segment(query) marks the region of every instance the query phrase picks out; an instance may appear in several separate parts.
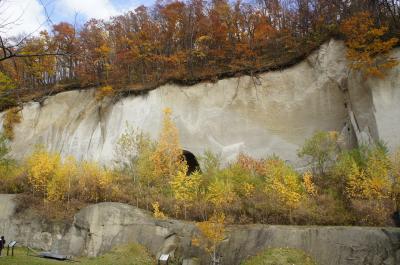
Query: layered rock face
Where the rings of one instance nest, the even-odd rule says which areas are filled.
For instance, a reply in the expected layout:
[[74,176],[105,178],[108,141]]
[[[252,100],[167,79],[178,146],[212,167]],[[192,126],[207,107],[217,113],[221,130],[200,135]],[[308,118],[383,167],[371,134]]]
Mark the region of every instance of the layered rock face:
[[[360,77],[349,74],[346,65],[344,44],[333,40],[322,46],[305,61],[285,70],[265,73],[255,77],[246,76],[221,80],[215,83],[202,83],[188,87],[173,85],[164,85],[142,96],[131,96],[116,100],[107,99],[100,102],[95,100],[95,90],[74,91],[62,93],[49,97],[41,104],[34,102],[25,104],[22,113],[22,123],[15,125],[15,139],[12,144],[12,152],[17,158],[21,158],[31,151],[35,144],[41,144],[64,155],[73,155],[80,159],[88,159],[109,163],[113,160],[116,141],[124,131],[128,124],[150,134],[156,139],[159,135],[164,107],[170,107],[173,111],[173,118],[179,129],[182,147],[198,156],[206,150],[210,150],[220,154],[225,162],[231,160],[241,151],[256,157],[265,157],[274,153],[289,161],[297,162],[297,151],[307,137],[319,130],[335,130],[343,133],[343,139],[347,144],[354,145],[354,133],[349,121],[345,90],[350,99],[360,130],[365,130],[375,138],[384,140],[394,149],[400,142],[400,123],[396,122],[400,113],[400,73],[400,66],[392,70],[386,79],[365,81]],[[394,55],[400,55],[400,50],[396,50]]]
[[[12,195],[0,195],[0,206],[5,214],[0,217],[0,234],[4,234],[8,240],[14,239],[24,245],[56,252],[62,254],[96,256],[105,252],[118,245],[135,242],[144,245],[157,257],[162,254],[170,254],[178,261],[189,260],[195,257],[200,258],[201,264],[207,264],[207,254],[197,247],[192,245],[191,241],[196,229],[193,223],[174,220],[156,220],[148,213],[131,206],[119,203],[102,203],[89,206],[76,214],[73,222],[69,224],[53,223],[34,217],[14,214],[15,206]],[[235,265],[252,255],[256,254],[268,247],[287,247],[301,249],[308,253],[321,265],[376,265],[380,264],[393,265],[400,263],[400,228],[336,227],[318,227],[251,225],[245,226],[228,226],[226,239],[221,243],[222,265]]]

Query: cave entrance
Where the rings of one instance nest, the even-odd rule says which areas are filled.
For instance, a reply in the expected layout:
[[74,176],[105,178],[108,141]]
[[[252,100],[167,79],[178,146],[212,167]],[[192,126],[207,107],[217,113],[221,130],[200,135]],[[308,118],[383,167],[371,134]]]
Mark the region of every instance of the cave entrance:
[[200,171],[200,166],[194,154],[189,151],[185,150],[183,150],[182,156],[183,154],[183,159],[185,160],[188,166],[187,176],[188,175],[189,175],[196,171]]

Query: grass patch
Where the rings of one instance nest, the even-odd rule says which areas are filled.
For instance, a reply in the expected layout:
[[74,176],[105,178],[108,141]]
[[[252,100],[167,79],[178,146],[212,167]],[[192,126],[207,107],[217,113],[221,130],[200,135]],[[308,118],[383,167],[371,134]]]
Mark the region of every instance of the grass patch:
[[259,254],[241,263],[241,265],[316,265],[316,263],[304,252],[300,250],[295,249],[283,248],[272,248],[266,250]]
[[115,248],[109,252],[102,256],[94,258],[88,258],[84,257],[80,258],[75,258],[73,259],[80,262],[60,261],[41,258],[32,256],[28,256],[26,248],[16,248],[14,252],[15,257],[7,256],[9,257],[3,256],[7,253],[2,251],[3,255],[0,259],[0,265],[57,265],[68,264],[91,265],[111,265],[109,264],[118,265],[155,265],[155,259],[149,254],[145,248],[137,244],[130,244],[128,245],[120,246]]

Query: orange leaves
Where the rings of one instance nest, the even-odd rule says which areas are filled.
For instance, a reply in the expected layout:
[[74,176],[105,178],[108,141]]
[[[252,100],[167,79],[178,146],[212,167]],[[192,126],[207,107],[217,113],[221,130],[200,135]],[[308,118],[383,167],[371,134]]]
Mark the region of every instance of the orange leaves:
[[388,32],[388,28],[384,26],[376,27],[374,20],[369,12],[360,12],[346,20],[341,25],[341,31],[346,37],[346,44],[348,48],[347,57],[350,62],[350,68],[361,71],[366,78],[371,76],[382,78],[385,76],[385,70],[392,68],[398,64],[397,60],[393,58],[389,58],[387,54],[398,42],[398,38],[391,38],[387,40],[384,40],[384,35]]

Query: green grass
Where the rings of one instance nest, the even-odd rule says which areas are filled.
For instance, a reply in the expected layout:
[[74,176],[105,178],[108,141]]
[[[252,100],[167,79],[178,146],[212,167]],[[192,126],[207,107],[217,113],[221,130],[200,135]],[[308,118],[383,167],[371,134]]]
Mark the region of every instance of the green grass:
[[75,258],[73,259],[80,262],[59,261],[35,257],[33,256],[28,256],[25,248],[17,248],[14,253],[15,257],[5,257],[6,252],[2,252],[3,255],[0,259],[0,265],[60,265],[67,264],[90,265],[154,265],[155,261],[142,246],[135,244],[131,244],[122,246],[116,248],[102,256],[94,258]]
[[316,265],[316,263],[307,255],[303,251],[295,249],[283,248],[272,248],[266,250],[259,254],[241,263],[241,265]]

